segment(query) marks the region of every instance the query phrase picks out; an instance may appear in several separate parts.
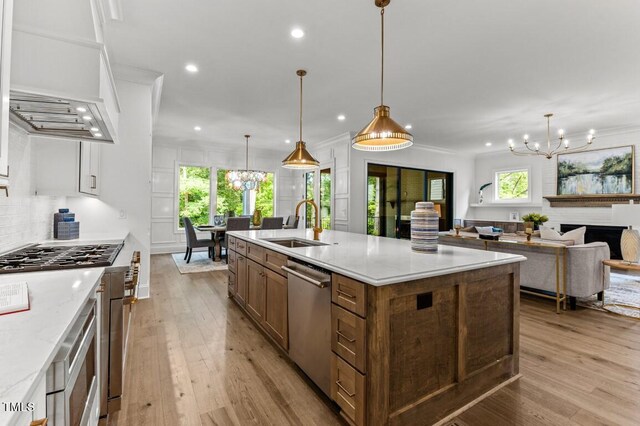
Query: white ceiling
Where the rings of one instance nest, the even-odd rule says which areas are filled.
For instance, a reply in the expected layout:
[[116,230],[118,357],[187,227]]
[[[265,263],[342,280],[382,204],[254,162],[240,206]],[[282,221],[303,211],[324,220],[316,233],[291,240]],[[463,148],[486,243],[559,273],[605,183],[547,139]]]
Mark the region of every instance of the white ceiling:
[[[386,38],[385,103],[391,107],[392,117],[401,124],[412,123],[415,143],[454,149],[462,148],[478,152],[505,145],[509,136],[518,139],[526,132],[535,140],[545,136],[544,112],[556,113],[551,126],[563,127],[573,139],[582,138],[591,127],[601,131],[640,126],[640,1],[636,0],[438,0],[393,0],[386,11]],[[288,150],[285,139],[297,140],[298,67],[309,70],[305,82],[304,138],[310,145],[347,131],[357,131],[368,123],[379,100],[379,11],[373,0],[273,1],[255,0],[140,0],[123,2],[124,22],[108,22],[105,38],[114,62],[165,73],[161,107],[154,131],[157,138],[179,141],[195,140],[243,146],[243,133],[252,133],[252,146]],[[289,35],[292,27],[301,26],[307,35],[298,41]],[[183,68],[187,62],[196,63],[201,72],[189,75]],[[338,113],[348,116],[343,123],[336,119]],[[198,134],[192,129],[196,124],[203,128]],[[486,141],[493,141],[493,148],[484,147]]]

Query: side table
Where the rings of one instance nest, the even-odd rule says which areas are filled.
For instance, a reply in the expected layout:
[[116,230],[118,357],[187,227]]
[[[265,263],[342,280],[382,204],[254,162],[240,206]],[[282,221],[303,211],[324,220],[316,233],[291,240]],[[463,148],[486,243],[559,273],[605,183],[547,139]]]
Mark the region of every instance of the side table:
[[[622,260],[616,260],[610,259],[608,260],[603,260],[603,265],[608,266],[613,269],[621,270],[632,275],[640,275],[640,263],[632,263],[626,262]],[[619,304],[613,304],[610,306],[614,306],[623,307],[629,309],[640,310],[640,307],[631,305]],[[602,304],[602,308],[606,310],[605,297],[603,293]]]

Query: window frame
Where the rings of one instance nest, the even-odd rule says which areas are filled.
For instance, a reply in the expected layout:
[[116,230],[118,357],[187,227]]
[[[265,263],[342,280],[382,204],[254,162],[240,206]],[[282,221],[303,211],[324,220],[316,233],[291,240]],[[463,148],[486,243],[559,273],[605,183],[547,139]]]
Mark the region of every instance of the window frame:
[[208,212],[209,216],[209,220],[211,223],[215,210],[214,189],[217,189],[217,175],[212,174],[217,167],[197,162],[177,162],[175,163],[174,178],[175,179],[174,186],[174,212],[173,217],[175,233],[185,233],[185,228],[180,226],[179,214],[180,210],[180,171],[181,167],[196,167],[209,169],[210,176],[209,183],[209,207]]
[[[527,166],[523,167],[516,167],[506,168],[494,170],[493,183],[494,187],[493,196],[493,202],[497,204],[522,204],[531,203],[532,198],[531,191],[532,190],[531,183],[532,183],[531,176],[531,167]],[[510,172],[527,172],[527,198],[515,198],[503,199],[499,198],[499,174],[509,173]]]

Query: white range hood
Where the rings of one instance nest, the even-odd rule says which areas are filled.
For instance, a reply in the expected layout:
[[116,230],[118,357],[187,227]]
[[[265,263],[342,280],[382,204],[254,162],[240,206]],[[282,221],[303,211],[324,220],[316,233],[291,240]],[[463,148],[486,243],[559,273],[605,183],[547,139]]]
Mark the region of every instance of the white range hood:
[[57,34],[41,32],[36,29],[14,25],[12,37],[11,98],[11,119],[30,133],[48,137],[110,143],[118,143],[118,122],[120,108],[113,76],[104,44],[95,41],[70,38]]

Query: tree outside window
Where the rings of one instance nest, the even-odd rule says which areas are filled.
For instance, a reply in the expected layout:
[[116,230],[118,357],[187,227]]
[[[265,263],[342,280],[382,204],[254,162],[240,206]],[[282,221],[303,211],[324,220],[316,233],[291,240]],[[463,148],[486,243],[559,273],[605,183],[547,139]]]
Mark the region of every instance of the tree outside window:
[[189,217],[194,226],[209,224],[210,196],[210,187],[211,169],[207,167],[187,166],[179,166],[179,214],[178,221],[180,229],[184,227],[183,217]]
[[496,201],[505,201],[509,200],[516,201],[524,201],[529,199],[529,171],[525,169],[519,170],[501,171],[496,173]]
[[[244,191],[233,190],[226,179],[227,169],[217,169],[217,191],[216,214],[220,216],[232,211],[234,216],[248,215],[253,214],[255,209],[259,209],[263,217],[273,216],[274,212],[274,173],[266,173],[266,180],[260,184],[258,190]],[[245,198],[248,202],[245,204]]]

